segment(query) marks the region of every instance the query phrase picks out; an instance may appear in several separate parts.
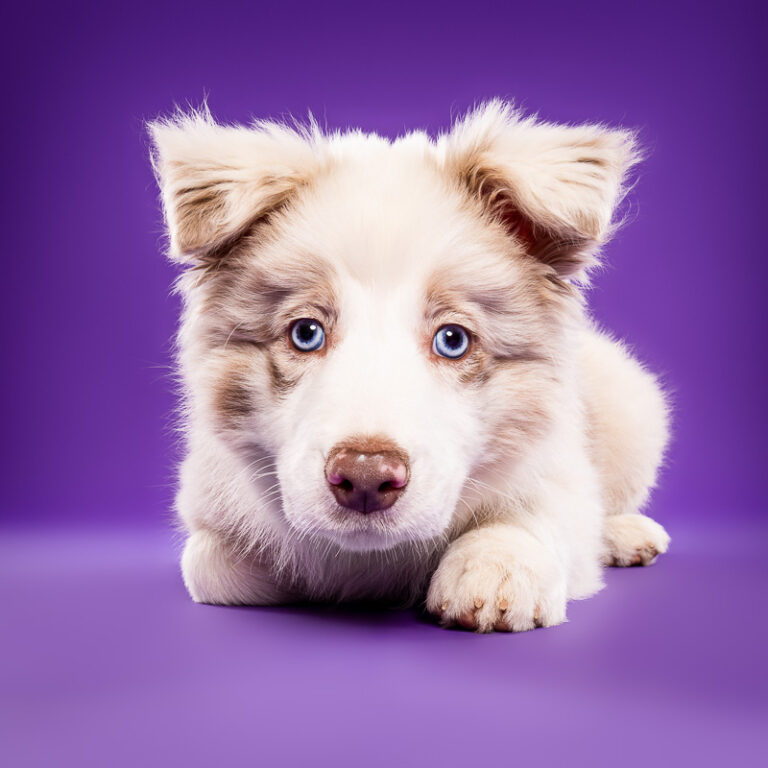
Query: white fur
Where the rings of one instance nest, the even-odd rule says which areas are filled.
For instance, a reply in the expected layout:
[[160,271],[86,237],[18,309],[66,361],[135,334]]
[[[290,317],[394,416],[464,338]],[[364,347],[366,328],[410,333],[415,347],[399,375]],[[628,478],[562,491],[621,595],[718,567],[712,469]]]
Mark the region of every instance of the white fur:
[[[575,279],[584,278],[612,228],[612,212],[621,195],[626,171],[638,159],[631,134],[598,126],[552,126],[523,118],[501,102],[475,110],[437,142],[418,132],[394,142],[359,133],[329,136],[260,123],[248,129],[217,126],[207,113],[153,124],[156,161],[174,258],[193,267],[180,280],[186,306],[178,341],[188,440],[177,506],[189,537],[181,565],[188,590],[197,602],[271,604],[299,598],[421,600],[443,622],[480,630],[522,630],[563,622],[568,598],[584,598],[601,588],[601,564],[649,564],[669,543],[661,526],[638,513],[653,485],[667,439],[667,407],[656,381],[618,344],[596,329],[584,311]],[[386,435],[408,454],[412,473],[406,491],[391,510],[364,516],[340,509],[328,489],[323,470],[329,451],[352,435]],[[283,335],[241,341],[244,330],[270,319],[252,315],[261,286],[249,277],[253,269],[291,285],[300,280],[303,264],[323,263],[334,311],[326,353],[298,359]],[[464,324],[477,334],[476,370],[432,358],[428,342],[435,329],[425,315],[429,286],[444,279],[477,298],[438,321]],[[240,413],[220,393],[237,375],[254,404]],[[499,285],[509,285],[509,306],[497,307]],[[295,318],[316,311],[297,303]],[[289,384],[275,384],[275,366]]]

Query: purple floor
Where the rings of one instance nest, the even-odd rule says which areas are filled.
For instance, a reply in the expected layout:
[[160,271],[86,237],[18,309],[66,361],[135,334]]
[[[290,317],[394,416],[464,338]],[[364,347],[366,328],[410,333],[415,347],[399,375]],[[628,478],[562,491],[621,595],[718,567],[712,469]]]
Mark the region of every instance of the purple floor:
[[348,766],[519,764],[520,759],[578,765],[762,765],[768,745],[768,649],[766,529],[752,526],[733,534],[706,526],[696,532],[671,526],[674,550],[650,569],[611,570],[606,589],[595,598],[570,605],[567,625],[520,635],[481,636],[437,629],[417,613],[358,608],[219,608],[193,605],[178,578],[174,545],[168,533],[34,535],[7,531],[0,538],[0,762],[5,766]]

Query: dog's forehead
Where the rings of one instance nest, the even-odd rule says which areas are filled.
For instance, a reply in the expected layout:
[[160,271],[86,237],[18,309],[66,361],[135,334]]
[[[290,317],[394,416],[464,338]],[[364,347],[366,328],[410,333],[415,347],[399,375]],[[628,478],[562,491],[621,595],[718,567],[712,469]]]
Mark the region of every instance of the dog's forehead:
[[473,214],[460,193],[440,171],[430,154],[430,147],[413,142],[384,143],[380,140],[366,142],[363,137],[346,151],[339,149],[332,168],[314,182],[297,207],[294,234],[302,239],[304,248],[331,262],[334,267],[360,281],[394,284],[423,277],[468,251],[486,252],[491,246],[482,222]]

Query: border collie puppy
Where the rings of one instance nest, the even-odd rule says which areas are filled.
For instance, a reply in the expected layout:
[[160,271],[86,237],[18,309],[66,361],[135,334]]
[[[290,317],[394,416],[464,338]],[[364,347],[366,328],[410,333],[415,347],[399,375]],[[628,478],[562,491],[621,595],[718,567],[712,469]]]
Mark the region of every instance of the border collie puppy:
[[668,408],[658,382],[615,340],[595,326],[586,309],[582,288],[615,224],[613,214],[638,153],[632,133],[599,125],[560,126],[523,116],[506,103],[493,100],[470,113],[437,139],[417,130],[393,141],[356,131],[334,134],[260,121],[248,127],[218,125],[206,110],[154,122],[150,127],[173,260],[185,267],[178,284],[185,303],[177,340],[186,446],[176,506],[187,536],[181,567],[191,598],[202,603],[267,605],[299,600],[423,601],[440,622],[484,632],[525,630],[564,622],[567,602],[599,591],[603,565],[648,565],[667,549],[669,537],[659,524],[642,514],[668,439]]

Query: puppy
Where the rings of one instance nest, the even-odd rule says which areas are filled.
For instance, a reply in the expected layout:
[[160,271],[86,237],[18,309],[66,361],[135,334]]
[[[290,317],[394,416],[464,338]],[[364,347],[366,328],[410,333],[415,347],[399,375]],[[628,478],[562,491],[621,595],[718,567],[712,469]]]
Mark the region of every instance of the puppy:
[[297,600],[422,600],[441,623],[482,631],[524,631],[565,621],[567,600],[587,597],[600,589],[602,565],[648,565],[667,549],[669,538],[662,526],[640,513],[653,486],[668,437],[668,408],[658,382],[617,342],[597,328],[585,309],[582,287],[614,225],[613,213],[638,154],[633,134],[596,125],[569,127],[538,122],[495,100],[469,113],[437,140],[417,131],[393,141],[358,131],[325,135],[314,124],[303,130],[260,121],[248,128],[217,125],[206,111],[151,123],[154,165],[160,185],[173,260],[185,267],[178,283],[184,302],[178,341],[186,446],[176,503],[187,536],[180,567],[193,600],[217,604],[276,604]]

